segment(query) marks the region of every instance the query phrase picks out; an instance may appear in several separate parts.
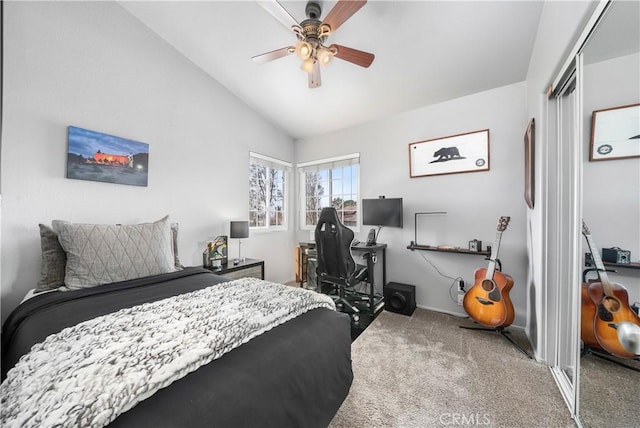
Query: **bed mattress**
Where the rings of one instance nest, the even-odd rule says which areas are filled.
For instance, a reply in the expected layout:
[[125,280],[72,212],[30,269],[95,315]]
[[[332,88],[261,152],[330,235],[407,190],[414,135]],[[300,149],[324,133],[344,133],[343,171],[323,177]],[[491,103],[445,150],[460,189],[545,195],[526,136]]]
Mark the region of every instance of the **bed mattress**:
[[[268,331],[160,390],[114,420],[109,426],[154,426],[178,427],[244,426],[281,427],[292,426],[319,427],[328,425],[348,392],[353,378],[350,354],[350,323],[347,315],[325,308],[311,310]],[[201,289],[228,280],[201,268],[188,268],[180,271],[74,291],[37,295],[21,304],[9,317],[3,326],[2,341],[2,378],[33,345],[69,326],[122,309]]]

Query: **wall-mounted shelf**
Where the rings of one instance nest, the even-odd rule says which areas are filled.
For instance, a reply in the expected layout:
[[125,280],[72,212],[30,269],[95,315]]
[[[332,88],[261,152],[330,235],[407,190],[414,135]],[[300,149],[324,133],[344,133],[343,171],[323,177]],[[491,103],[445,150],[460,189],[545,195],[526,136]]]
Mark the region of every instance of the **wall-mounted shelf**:
[[407,246],[407,249],[412,250],[421,250],[441,252],[463,254],[478,255],[489,256],[491,252],[485,251],[473,251],[457,247],[451,247],[433,246],[423,245],[411,244]]
[[[640,262],[633,262],[625,264],[603,261],[603,264],[606,266],[618,268],[635,269],[640,269]],[[585,265],[588,267],[592,266],[593,264],[591,253],[585,253]]]

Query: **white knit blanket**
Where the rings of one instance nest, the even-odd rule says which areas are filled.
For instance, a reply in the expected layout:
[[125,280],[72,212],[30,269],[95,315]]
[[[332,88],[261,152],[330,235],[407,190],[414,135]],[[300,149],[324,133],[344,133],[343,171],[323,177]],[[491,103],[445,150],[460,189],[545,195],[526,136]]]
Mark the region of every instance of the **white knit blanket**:
[[0,388],[1,396],[0,425],[4,427],[102,427],[157,391],[255,337],[313,308],[322,307],[335,309],[333,301],[327,296],[310,291],[251,278],[245,278],[219,284],[201,290],[122,310],[84,322],[47,337],[44,342],[35,345],[10,371]]

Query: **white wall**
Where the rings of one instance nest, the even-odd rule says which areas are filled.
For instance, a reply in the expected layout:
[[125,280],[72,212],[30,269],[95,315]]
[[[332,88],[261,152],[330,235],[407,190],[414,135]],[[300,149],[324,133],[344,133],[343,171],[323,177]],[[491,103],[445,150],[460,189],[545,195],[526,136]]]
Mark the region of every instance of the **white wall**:
[[[510,294],[516,311],[515,325],[524,326],[526,318],[526,298],[525,289],[526,269],[524,180],[523,167],[524,158],[523,137],[527,123],[525,83],[519,83],[395,115],[382,120],[321,136],[299,140],[296,144],[296,160],[302,162],[355,152],[361,154],[361,198],[374,198],[380,195],[404,198],[404,229],[383,228],[379,240],[389,245],[387,252],[387,280],[416,285],[418,306],[464,315],[464,309],[448,296],[452,280],[441,277],[425,259],[430,259],[445,275],[464,278],[468,289],[473,283],[473,272],[478,267],[488,267],[482,256],[411,251],[405,247],[414,239],[414,212],[447,211],[448,215],[434,219],[419,219],[418,242],[422,244],[449,245],[467,247],[468,241],[475,238],[483,241],[483,247],[494,242],[499,216],[511,216],[511,224],[504,234],[500,251],[504,272],[512,275],[516,283]],[[414,142],[479,130],[490,128],[490,171],[415,178],[409,178],[408,145]],[[366,240],[367,228],[363,227],[355,236],[362,241]],[[309,240],[309,232],[299,232],[298,240]],[[421,242],[432,237],[439,242]]]
[[[131,223],[153,221],[167,214],[180,223],[179,250],[184,265],[199,265],[205,241],[219,234],[228,234],[229,221],[248,219],[248,151],[253,151],[293,162],[293,141],[267,123],[210,77],[197,68],[117,4],[108,2],[4,2],[4,126],[2,138],[2,314],[3,320],[28,289],[34,287],[39,277],[40,264],[38,223],[49,223],[53,219],[98,223]],[[150,144],[150,162],[148,188],[66,179],[67,125],[74,125]],[[281,282],[293,279],[293,229],[289,232],[254,234],[243,242],[243,256],[266,259],[266,279]],[[237,240],[230,240],[230,255],[237,254]]]

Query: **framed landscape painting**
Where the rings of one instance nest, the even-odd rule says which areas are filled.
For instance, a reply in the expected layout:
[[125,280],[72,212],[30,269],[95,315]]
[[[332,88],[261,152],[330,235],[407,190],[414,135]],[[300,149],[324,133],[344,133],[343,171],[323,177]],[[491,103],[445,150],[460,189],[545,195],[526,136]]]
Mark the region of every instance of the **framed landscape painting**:
[[68,145],[66,178],[146,187],[148,183],[149,144],[144,143],[102,133],[73,126],[68,126]]
[[477,131],[413,143],[409,144],[410,174],[411,178],[424,176],[484,171],[489,170],[489,129]]

